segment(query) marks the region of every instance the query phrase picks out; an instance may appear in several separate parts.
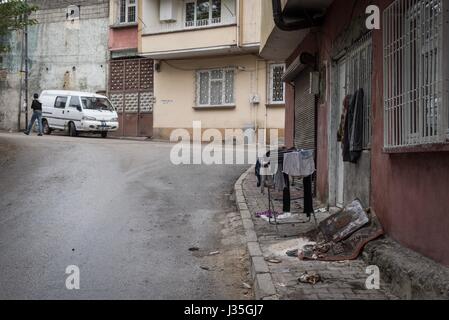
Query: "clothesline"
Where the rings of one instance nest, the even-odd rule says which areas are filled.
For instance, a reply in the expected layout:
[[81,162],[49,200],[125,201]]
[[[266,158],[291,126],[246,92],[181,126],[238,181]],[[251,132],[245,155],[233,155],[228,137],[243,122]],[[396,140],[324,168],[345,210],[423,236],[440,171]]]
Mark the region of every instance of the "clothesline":
[[290,177],[299,177],[303,178],[304,197],[304,213],[309,216],[314,213],[313,205],[312,176],[316,172],[314,156],[315,150],[303,150],[292,149],[288,150],[279,150],[276,152],[269,152],[263,157],[259,158],[256,167],[256,174],[258,178],[258,185],[262,187],[263,194],[265,187],[272,188],[283,193],[283,212],[288,214],[291,210],[290,183]]

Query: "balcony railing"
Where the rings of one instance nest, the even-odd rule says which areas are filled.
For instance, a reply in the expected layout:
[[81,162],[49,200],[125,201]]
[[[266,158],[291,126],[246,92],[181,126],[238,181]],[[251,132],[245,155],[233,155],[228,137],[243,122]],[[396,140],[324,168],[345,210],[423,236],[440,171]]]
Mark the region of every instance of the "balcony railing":
[[144,29],[144,34],[156,34],[160,33],[173,32],[185,30],[192,30],[199,29],[216,26],[223,26],[237,23],[235,17],[218,17],[220,18],[205,19],[201,20],[189,21],[181,21],[173,23],[161,23],[157,25],[149,26]]
[[207,19],[198,20],[194,21],[186,21],[185,23],[185,27],[187,28],[200,27],[204,27],[213,25],[217,25],[221,24],[222,20],[220,16],[219,18]]

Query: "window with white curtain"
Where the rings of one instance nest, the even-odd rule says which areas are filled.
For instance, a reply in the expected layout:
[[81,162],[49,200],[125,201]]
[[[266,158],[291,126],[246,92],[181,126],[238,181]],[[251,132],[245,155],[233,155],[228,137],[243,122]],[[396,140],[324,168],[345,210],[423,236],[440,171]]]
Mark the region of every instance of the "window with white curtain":
[[223,69],[219,69],[203,70],[197,71],[197,106],[230,106],[234,105],[234,69],[229,69],[225,68]]
[[384,52],[384,144],[386,148],[398,148],[446,142],[449,135],[449,120],[447,86],[448,69],[447,56],[448,52],[444,52],[448,40],[447,1],[439,0],[396,0],[384,12],[384,26],[383,30]]
[[285,84],[282,79],[285,71],[285,64],[270,64],[269,67],[269,97],[268,95],[269,104],[285,104]]
[[133,23],[137,22],[137,0],[120,0],[119,7],[119,22],[122,23]]
[[221,13],[222,7],[221,0],[187,0],[185,3],[185,27],[198,27],[212,25],[221,23]]

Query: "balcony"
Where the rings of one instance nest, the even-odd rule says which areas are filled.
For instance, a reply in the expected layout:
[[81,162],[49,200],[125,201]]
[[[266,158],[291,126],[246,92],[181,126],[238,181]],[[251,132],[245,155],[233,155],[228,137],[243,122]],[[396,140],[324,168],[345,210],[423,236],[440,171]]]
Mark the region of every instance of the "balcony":
[[238,22],[235,16],[233,17],[222,17],[210,19],[197,20],[193,21],[182,21],[171,23],[162,23],[144,28],[143,31],[143,35],[152,35],[164,33],[185,31],[189,31],[198,29],[211,28],[222,27],[234,25]]
[[141,29],[140,36],[139,54],[156,59],[196,58],[202,56],[210,56],[258,52],[260,41],[260,0],[245,0],[240,3],[240,10],[238,10],[236,0],[168,0],[164,2],[157,0],[142,0],[142,18],[139,25]]

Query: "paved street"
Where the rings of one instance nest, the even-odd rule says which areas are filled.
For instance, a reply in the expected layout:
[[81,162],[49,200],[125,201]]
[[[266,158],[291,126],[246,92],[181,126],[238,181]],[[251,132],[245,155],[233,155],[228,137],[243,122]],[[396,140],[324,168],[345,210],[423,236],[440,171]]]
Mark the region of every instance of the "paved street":
[[[380,290],[367,290],[365,284],[368,276],[366,272],[367,264],[360,258],[353,261],[330,262],[316,261],[303,261],[295,257],[287,257],[286,251],[297,248],[300,242],[300,236],[316,228],[314,221],[307,222],[305,215],[287,220],[291,222],[279,226],[279,234],[274,226],[269,224],[265,221],[256,217],[256,212],[265,212],[268,208],[268,200],[266,195],[262,195],[259,188],[256,188],[256,177],[250,173],[243,183],[243,189],[249,211],[254,223],[261,250],[261,256],[268,260],[267,266],[276,291],[277,298],[284,300],[381,300],[398,299],[391,291],[391,285],[381,276]],[[302,283],[297,280],[306,272],[319,274],[321,281],[315,284]],[[303,212],[302,200],[292,200],[292,214],[299,214]],[[330,216],[328,212],[321,212],[316,214],[317,220],[322,221]],[[274,201],[275,211],[282,212],[282,201]],[[293,198],[302,196],[302,191],[295,190],[293,192]],[[314,207],[320,208],[317,202]],[[299,218],[303,223],[297,223]],[[273,259],[276,263],[270,263]]]
[[[170,144],[161,143],[100,139],[88,137],[72,138],[64,136],[27,137],[20,134],[0,133],[0,180],[1,184],[0,203],[0,299],[231,299],[251,298],[248,290],[242,289],[242,282],[248,281],[245,247],[241,243],[242,227],[230,196],[235,181],[246,168],[235,166],[174,166],[169,162]],[[80,268],[81,290],[68,291],[65,286],[65,268],[74,264]],[[220,251],[219,255],[208,255],[215,251]],[[198,251],[188,251],[196,246]]]

